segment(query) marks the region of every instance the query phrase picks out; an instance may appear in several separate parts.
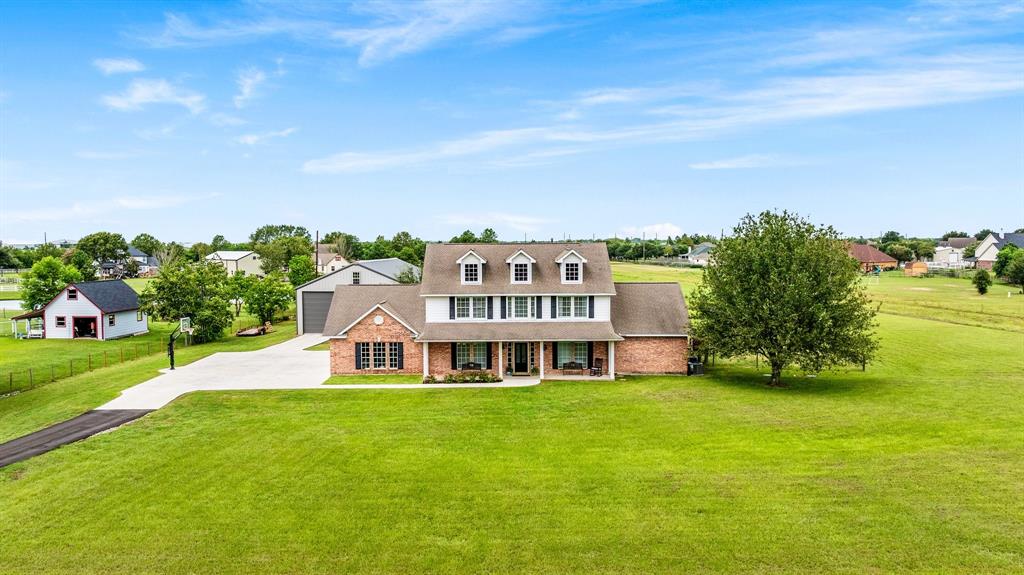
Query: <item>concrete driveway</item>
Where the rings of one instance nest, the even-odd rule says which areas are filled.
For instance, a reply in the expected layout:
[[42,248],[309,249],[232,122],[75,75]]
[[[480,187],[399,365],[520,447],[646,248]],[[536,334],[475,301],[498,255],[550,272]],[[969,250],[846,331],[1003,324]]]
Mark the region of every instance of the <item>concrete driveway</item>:
[[329,353],[304,350],[326,339],[321,334],[306,334],[260,350],[240,352],[219,352],[190,364],[178,367],[174,371],[163,370],[163,374],[126,390],[117,398],[97,408],[99,410],[141,409],[152,410],[162,407],[181,395],[194,391],[278,389],[302,389],[318,387],[330,376]]

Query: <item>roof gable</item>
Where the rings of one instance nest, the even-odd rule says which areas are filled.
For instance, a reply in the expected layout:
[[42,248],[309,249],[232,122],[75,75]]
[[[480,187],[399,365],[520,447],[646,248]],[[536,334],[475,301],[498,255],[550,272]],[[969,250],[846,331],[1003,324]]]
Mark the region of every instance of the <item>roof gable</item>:
[[475,257],[481,264],[487,264],[486,260],[474,251],[471,249],[456,260],[456,263],[462,264],[464,260],[471,256]]
[[139,305],[138,294],[122,280],[106,280],[104,281],[82,282],[70,284],[103,312],[108,313],[138,309]]
[[510,256],[504,261],[510,265],[518,256],[523,255],[528,259],[530,263],[536,263],[536,259],[531,256],[523,249],[519,249],[519,250]]
[[858,244],[854,243],[849,245],[848,251],[850,256],[862,263],[897,263],[896,259],[882,252],[873,246],[865,244]]

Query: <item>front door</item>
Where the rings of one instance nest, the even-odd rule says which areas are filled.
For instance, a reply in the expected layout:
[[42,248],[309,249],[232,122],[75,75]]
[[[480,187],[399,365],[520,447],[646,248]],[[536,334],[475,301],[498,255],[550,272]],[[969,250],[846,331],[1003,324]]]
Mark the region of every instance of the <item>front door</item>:
[[514,350],[513,373],[527,373],[529,370],[529,354],[528,343],[520,342],[514,343]]

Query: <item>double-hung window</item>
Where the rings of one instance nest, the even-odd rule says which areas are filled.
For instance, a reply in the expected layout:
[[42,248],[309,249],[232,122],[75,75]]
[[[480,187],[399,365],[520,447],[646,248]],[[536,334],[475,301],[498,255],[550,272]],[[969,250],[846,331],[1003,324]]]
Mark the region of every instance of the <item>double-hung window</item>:
[[356,271],[355,270],[352,274],[352,285],[360,285],[361,281],[360,272]]
[[559,296],[557,308],[559,318],[585,318],[589,317],[589,300],[588,296]]
[[107,319],[108,317],[108,326],[114,326],[116,322],[116,315],[114,314],[108,314]]
[[565,363],[574,362],[587,367],[588,359],[588,347],[587,342],[558,342],[558,367],[561,368]]
[[455,314],[456,319],[487,319],[487,296],[480,296],[468,297],[464,296],[462,297],[456,297]]
[[373,342],[373,369],[382,369],[386,367],[385,342]]
[[66,327],[66,316],[56,316],[55,319],[55,327]]
[[465,263],[463,266],[463,283],[472,284],[480,283],[480,271],[478,263]]
[[529,283],[530,279],[529,266],[531,264],[525,263],[513,263],[513,282],[518,283]]
[[563,264],[564,268],[564,281],[568,283],[576,283],[580,282],[580,263],[576,262],[566,262]]
[[456,357],[459,368],[471,362],[479,365],[483,368],[487,363],[486,351],[487,347],[486,343],[479,342],[456,343]]
[[371,351],[369,343],[363,343],[359,346],[360,360],[360,364],[363,369],[368,369],[370,365],[371,355]]
[[510,296],[510,317],[517,319],[535,318],[535,306],[536,304],[534,296]]
[[399,356],[400,355],[399,348],[399,342],[390,342],[387,344],[388,348],[388,369],[399,369]]

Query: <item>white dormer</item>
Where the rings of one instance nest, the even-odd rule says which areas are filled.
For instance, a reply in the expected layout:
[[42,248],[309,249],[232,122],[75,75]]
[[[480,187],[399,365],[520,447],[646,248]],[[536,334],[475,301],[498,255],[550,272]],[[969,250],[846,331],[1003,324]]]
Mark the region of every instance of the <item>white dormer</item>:
[[528,254],[523,250],[519,250],[508,258],[507,257],[506,262],[509,266],[510,274],[510,280],[512,284],[528,284],[532,283],[532,268],[536,261],[533,257]]
[[574,250],[570,249],[565,251],[555,260],[560,269],[561,281],[564,284],[582,284],[583,266],[587,261],[583,256]]
[[483,268],[487,261],[472,250],[470,250],[456,261],[460,267],[460,273],[461,283],[465,285],[478,285],[482,283],[482,277],[484,272]]

